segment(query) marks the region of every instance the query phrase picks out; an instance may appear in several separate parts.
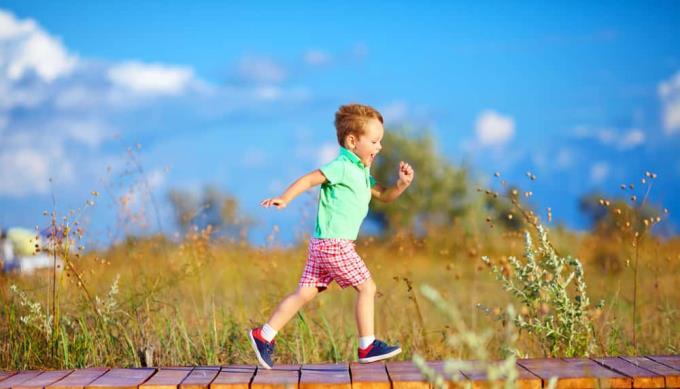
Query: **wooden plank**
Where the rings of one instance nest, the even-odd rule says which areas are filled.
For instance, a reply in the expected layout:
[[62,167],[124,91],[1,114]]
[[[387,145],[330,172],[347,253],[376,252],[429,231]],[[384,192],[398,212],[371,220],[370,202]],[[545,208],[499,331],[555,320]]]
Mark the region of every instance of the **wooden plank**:
[[680,355],[655,355],[653,356],[647,356],[647,358],[651,359],[659,363],[663,364],[676,370],[680,370]]
[[0,381],[1,381],[14,375],[18,372],[14,371],[0,371]]
[[[475,389],[487,389],[494,386],[494,382],[488,380],[487,373],[489,366],[499,365],[501,361],[492,361],[488,362],[480,361],[463,361],[463,365],[458,369],[464,377]],[[515,366],[518,375],[516,385],[517,389],[542,389],[542,380],[538,377],[531,373],[520,365]],[[440,373],[444,373],[444,366],[445,362],[435,362],[434,366],[442,366],[436,368]],[[503,384],[505,381],[505,377],[501,377],[500,379],[496,380],[495,384]]]
[[228,366],[224,366],[210,385],[210,389],[249,389],[250,382],[251,382],[257,369],[254,365],[230,365]]
[[564,358],[563,360],[567,362],[571,368],[582,371],[586,374],[590,374],[598,378],[601,387],[622,388],[632,388],[632,378],[602,366],[587,358]]
[[56,371],[46,371],[37,376],[30,379],[18,385],[13,386],[13,389],[42,389],[47,386],[62,379],[67,376],[73,372],[73,370],[58,370]]
[[192,370],[192,367],[171,367],[167,368],[161,368],[148,380],[139,386],[139,389],[177,389],[179,384],[187,377]]
[[336,364],[318,364],[302,365],[300,372],[300,389],[351,389],[351,380],[349,370],[349,365],[346,363],[340,363]]
[[84,389],[84,387],[88,385],[107,372],[108,368],[88,368],[86,369],[79,369],[62,379],[51,384],[45,386],[45,389]]
[[355,362],[350,364],[351,383],[352,389],[391,389],[391,385],[387,371],[384,363],[378,363],[362,364]]
[[665,381],[663,376],[652,372],[646,369],[637,366],[624,359],[616,357],[607,357],[605,358],[591,358],[596,362],[608,368],[616,371],[632,378],[633,382],[633,388],[665,388]]
[[664,376],[666,388],[680,388],[680,371],[645,357],[621,357],[637,366],[638,366],[655,373]]
[[210,384],[214,379],[220,371],[220,367],[216,366],[204,366],[194,368],[189,374],[181,383],[179,386],[179,389],[208,389]]
[[23,371],[13,375],[1,381],[0,382],[0,389],[9,389],[15,386],[17,386],[28,380],[37,376],[42,373],[42,371],[36,370],[31,370],[27,371]]
[[632,384],[631,378],[608,369],[588,359],[575,359],[526,359],[518,360],[517,363],[529,371],[543,380],[543,386],[547,387],[549,380],[553,377],[558,377],[556,389],[585,389],[608,388],[631,388]]
[[85,387],[87,389],[135,389],[144,382],[157,371],[153,368],[113,368]]
[[406,361],[404,362],[390,362],[386,363],[386,367],[393,389],[430,389],[430,384],[417,367],[411,361]]
[[2,371],[0,371],[0,381],[1,381],[12,376],[16,374],[16,372]]
[[275,365],[273,369],[268,369],[258,368],[252,381],[251,385],[251,389],[277,389],[298,388],[301,365]]

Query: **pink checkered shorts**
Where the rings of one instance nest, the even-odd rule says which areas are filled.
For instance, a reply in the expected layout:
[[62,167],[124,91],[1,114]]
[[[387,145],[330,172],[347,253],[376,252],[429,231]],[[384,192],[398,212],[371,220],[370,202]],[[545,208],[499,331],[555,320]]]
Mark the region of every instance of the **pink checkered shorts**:
[[326,288],[332,281],[336,281],[341,288],[359,285],[371,277],[370,273],[364,262],[356,252],[354,241],[343,239],[323,239],[311,238],[309,244],[309,255],[300,279],[298,285],[302,287],[307,287],[311,286],[321,288]]

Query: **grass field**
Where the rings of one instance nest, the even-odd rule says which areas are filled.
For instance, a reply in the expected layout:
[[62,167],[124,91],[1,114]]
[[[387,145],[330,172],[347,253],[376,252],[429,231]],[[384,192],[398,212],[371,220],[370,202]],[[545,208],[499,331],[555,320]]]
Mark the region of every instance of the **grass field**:
[[[104,252],[92,252],[67,260],[67,270],[56,274],[47,269],[32,276],[0,276],[0,339],[0,367],[19,369],[54,367],[168,365],[236,363],[256,363],[246,339],[247,329],[262,324],[284,295],[293,291],[304,264],[306,249],[304,243],[289,249],[278,248],[273,239],[265,249],[210,239],[210,230],[188,234],[180,245],[160,238],[131,239]],[[376,335],[401,344],[404,350],[399,359],[410,359],[415,352],[429,359],[470,356],[445,344],[445,338],[453,330],[442,315],[419,292],[420,285],[429,284],[463,312],[466,322],[477,331],[494,331],[487,347],[493,357],[502,357],[503,323],[492,318],[513,300],[479,258],[484,254],[503,267],[508,255],[523,256],[523,236],[516,232],[505,232],[482,222],[474,229],[442,229],[430,232],[426,238],[396,236],[387,241],[362,237],[356,246],[371,271],[379,289],[376,305]],[[602,237],[595,234],[579,234],[556,228],[550,232],[553,244],[559,253],[574,255],[582,260],[592,306],[604,299],[604,307],[587,311],[593,323],[595,355],[680,353],[680,238],[662,240],[649,235],[639,240],[637,268],[635,250],[625,238]],[[351,289],[341,290],[335,285],[305,307],[303,311],[286,326],[277,339],[276,361],[303,363],[329,361],[351,361],[356,359],[356,337],[353,311],[355,292]],[[540,339],[526,331],[519,334],[518,348],[522,356],[543,356]],[[634,298],[635,272],[637,270],[637,299]],[[638,324],[634,331],[633,304]]]

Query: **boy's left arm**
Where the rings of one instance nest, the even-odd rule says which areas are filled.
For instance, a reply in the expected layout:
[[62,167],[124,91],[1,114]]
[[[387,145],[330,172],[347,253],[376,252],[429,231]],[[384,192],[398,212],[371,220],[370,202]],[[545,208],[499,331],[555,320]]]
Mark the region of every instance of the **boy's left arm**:
[[399,167],[399,177],[395,185],[388,188],[386,188],[379,184],[375,184],[372,189],[372,197],[382,202],[390,203],[400,196],[411,183],[414,177],[414,169],[407,163],[401,160]]

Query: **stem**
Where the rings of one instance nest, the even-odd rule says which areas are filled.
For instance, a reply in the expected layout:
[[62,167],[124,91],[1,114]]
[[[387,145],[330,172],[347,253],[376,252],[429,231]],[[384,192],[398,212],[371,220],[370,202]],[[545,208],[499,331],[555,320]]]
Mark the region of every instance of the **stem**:
[[[644,233],[646,230],[643,226],[643,231],[641,235],[636,232],[634,239],[635,245],[634,270],[633,301],[633,346],[637,354],[637,320],[636,316],[637,308],[638,265],[639,253],[639,248],[640,242]],[[647,186],[647,189],[642,201],[638,208],[638,212],[636,212],[636,219],[638,218],[647,200],[654,182],[651,180]]]
[[633,272],[634,270],[633,301],[633,345],[637,355],[637,319],[636,321],[637,301],[638,271],[639,245],[640,235],[637,235],[634,240],[635,244],[635,252],[634,265]]
[[[52,276],[52,312],[53,320],[51,345],[52,343],[51,352],[53,359],[56,351],[56,344],[55,340],[58,322],[57,313],[57,302],[56,279],[57,250],[56,243],[56,232],[57,228],[56,223],[56,199],[54,195],[54,190],[51,194],[53,208],[51,221],[52,231],[52,241],[53,245],[52,250],[53,263]],[[52,181],[50,178],[50,185]]]

